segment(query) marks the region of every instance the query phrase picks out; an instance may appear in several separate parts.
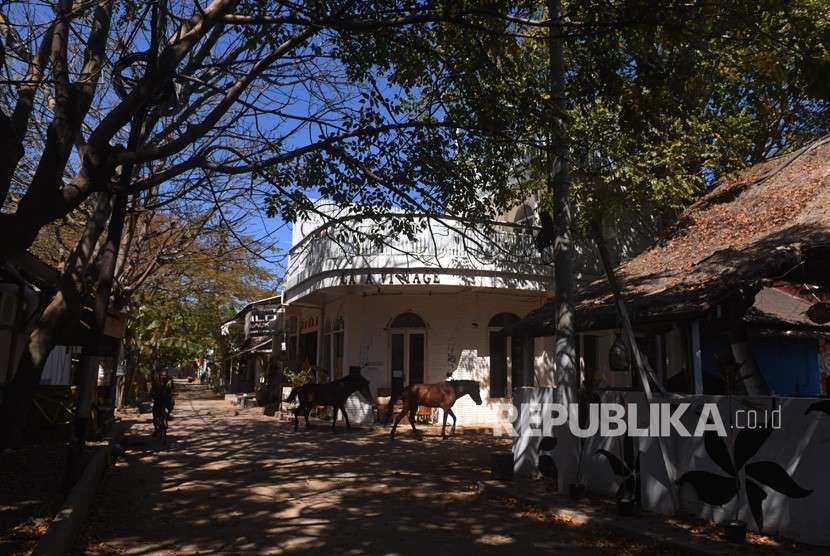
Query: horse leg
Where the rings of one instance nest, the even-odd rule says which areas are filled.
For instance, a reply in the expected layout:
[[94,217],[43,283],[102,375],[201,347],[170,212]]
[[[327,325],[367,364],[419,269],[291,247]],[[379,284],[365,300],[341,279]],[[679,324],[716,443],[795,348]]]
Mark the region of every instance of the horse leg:
[[399,423],[407,412],[407,408],[403,408],[396,417],[392,427],[390,437],[393,441],[396,429]]
[[448,408],[448,409],[445,413],[445,423],[446,421],[446,415],[448,414],[452,417],[453,421],[452,427],[451,430],[451,434],[454,434],[457,420],[456,415],[454,414],[450,408]]
[[343,415],[347,430],[351,430],[349,419],[344,405],[340,404],[340,411]]
[[336,432],[336,421],[338,413],[338,406],[334,404],[333,409],[332,428],[332,432]]
[[297,432],[298,430],[299,417],[300,411],[300,407],[298,407],[294,409],[294,432]]
[[444,409],[443,413],[443,417],[442,434],[441,433],[442,439],[446,437],[445,430],[446,428],[448,415],[448,411]]
[[306,428],[310,427],[309,426],[309,416],[312,409],[312,406],[309,404],[305,409],[304,413],[304,417]]
[[415,417],[419,406],[418,405],[414,405],[409,410],[409,419],[413,432],[417,434],[418,432],[416,428]]

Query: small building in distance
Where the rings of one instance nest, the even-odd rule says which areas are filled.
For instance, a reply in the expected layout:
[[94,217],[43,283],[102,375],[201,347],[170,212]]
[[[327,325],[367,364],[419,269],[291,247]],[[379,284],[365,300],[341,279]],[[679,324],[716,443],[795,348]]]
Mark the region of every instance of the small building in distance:
[[269,370],[287,362],[282,362],[281,344],[280,340],[284,324],[284,309],[280,294],[249,303],[237,312],[233,317],[222,324],[221,333],[225,336],[229,351],[221,365],[221,380],[228,393],[252,393],[266,378]]

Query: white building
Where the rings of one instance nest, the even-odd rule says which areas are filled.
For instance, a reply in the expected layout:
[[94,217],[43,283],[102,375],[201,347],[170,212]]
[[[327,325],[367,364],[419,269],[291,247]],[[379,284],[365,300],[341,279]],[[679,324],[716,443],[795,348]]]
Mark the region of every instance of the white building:
[[502,403],[509,402],[514,387],[550,385],[553,375],[551,338],[513,338],[500,335],[499,330],[545,303],[552,265],[543,265],[533,243],[532,210],[524,205],[499,224],[474,228],[456,219],[412,217],[422,228],[414,238],[387,239],[382,245],[350,239],[346,228],[359,229],[368,226],[355,218],[313,218],[295,223],[283,298],[289,319],[284,337],[289,353],[287,359],[301,363],[306,360],[329,370],[333,379],[357,369],[370,381],[374,393],[382,396],[411,383],[444,381],[448,378],[477,379],[482,386],[483,405],[477,407],[468,397],[457,403],[458,424],[491,423],[498,418]]

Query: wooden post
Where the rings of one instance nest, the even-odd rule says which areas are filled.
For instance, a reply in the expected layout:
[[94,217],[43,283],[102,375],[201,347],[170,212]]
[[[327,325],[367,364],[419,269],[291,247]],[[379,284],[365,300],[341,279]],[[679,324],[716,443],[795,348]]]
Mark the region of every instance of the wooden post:
[[[621,291],[610,261],[600,225],[596,220],[591,226],[595,241],[615,302],[620,317],[623,322],[625,334],[636,364],[646,400],[649,405],[652,403],[653,397],[649,381],[650,376],[662,395],[667,394],[648,366],[647,361],[640,352],[629,317],[622,299]],[[679,499],[675,487],[676,474],[674,466],[670,460],[663,438],[658,435],[656,440],[663,462],[668,481],[667,489],[671,497],[675,513],[679,508]]]
[[702,371],[702,354],[700,336],[700,324],[698,319],[691,322],[691,332],[693,375],[694,394],[701,395],[704,393]]
[[652,396],[651,387],[652,381],[662,396],[667,393],[654,374],[647,360],[642,355],[636,341],[636,337],[625,306],[622,299],[620,287],[610,263],[610,259],[601,229],[601,225],[597,222],[593,222],[591,227],[603,267],[611,289],[617,310],[623,324],[624,335],[635,360],[636,365],[646,397],[650,401]]
[[748,395],[762,396],[769,395],[771,391],[758,366],[752,353],[744,322],[739,319],[727,334],[734,360],[739,365],[738,372]]

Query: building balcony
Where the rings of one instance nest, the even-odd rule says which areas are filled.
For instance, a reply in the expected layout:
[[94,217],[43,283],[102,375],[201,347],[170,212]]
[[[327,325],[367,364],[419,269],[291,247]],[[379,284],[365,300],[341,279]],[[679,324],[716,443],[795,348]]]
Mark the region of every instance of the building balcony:
[[538,229],[525,225],[498,223],[474,226],[455,219],[414,216],[421,225],[413,237],[391,237],[378,240],[371,237],[371,225],[355,221],[344,223],[341,218],[336,224],[317,224],[308,221],[296,223],[285,286],[285,300],[289,303],[320,289],[351,287],[410,286],[419,287],[458,286],[544,290],[549,282],[553,266],[546,263],[535,248],[533,239]]

